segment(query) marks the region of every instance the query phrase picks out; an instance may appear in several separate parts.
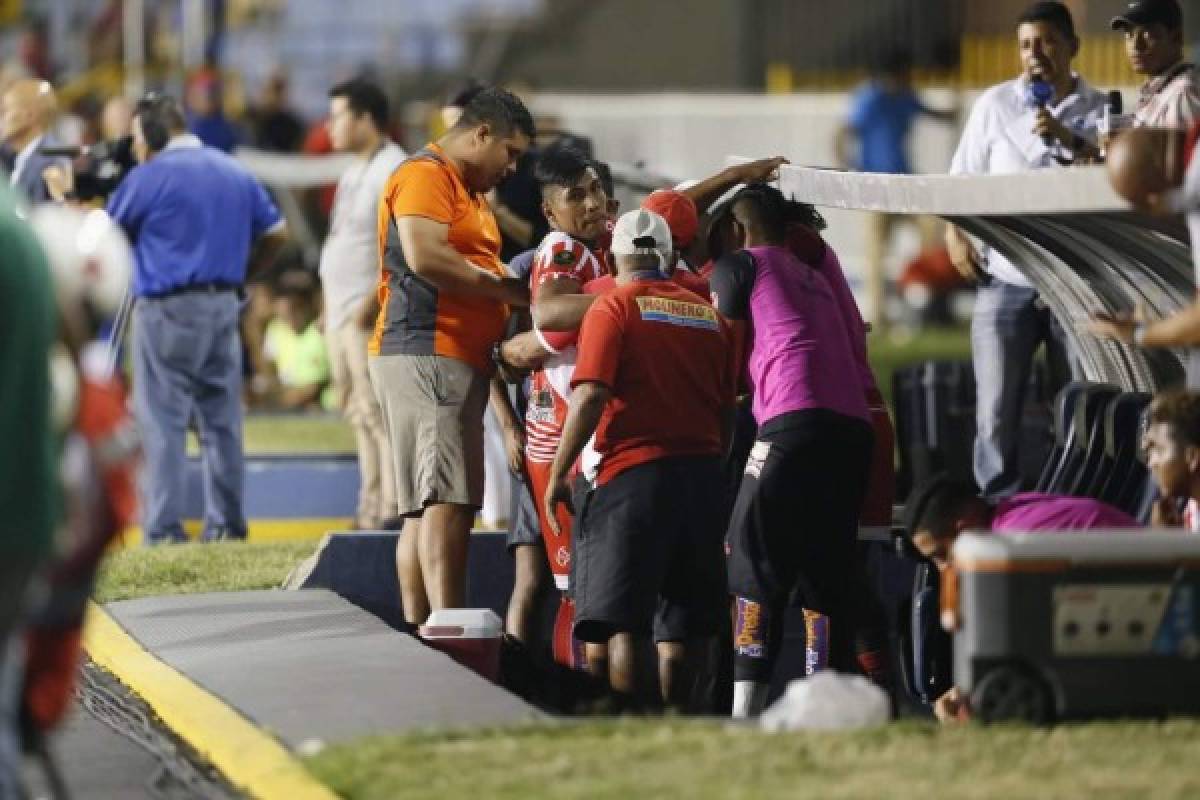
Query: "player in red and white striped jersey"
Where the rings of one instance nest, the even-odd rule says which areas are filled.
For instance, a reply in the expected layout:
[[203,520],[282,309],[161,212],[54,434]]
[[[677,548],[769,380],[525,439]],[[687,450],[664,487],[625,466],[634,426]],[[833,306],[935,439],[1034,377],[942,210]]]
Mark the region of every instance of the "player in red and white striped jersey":
[[[568,408],[575,355],[574,342],[580,322],[593,298],[584,292],[584,285],[605,274],[603,262],[594,251],[597,240],[607,231],[609,198],[595,166],[581,152],[559,147],[544,154],[534,171],[543,191],[543,211],[553,229],[539,245],[530,276],[536,338],[547,355],[541,367],[533,372],[526,418],[526,472],[534,498],[543,494]],[[564,510],[558,520],[562,533],[555,536],[539,503],[540,528],[557,589],[564,592],[568,589],[571,551],[571,520]],[[573,667],[583,663],[571,636],[571,606],[565,595],[554,633],[554,658]]]
[[[569,405],[571,375],[574,369],[576,350],[574,343],[576,331],[545,331],[534,329],[544,348],[552,353],[540,369],[532,373],[528,409],[526,415],[526,466],[535,499],[544,490],[549,468],[556,452]],[[587,244],[561,231],[553,231],[544,239],[536,257],[531,277],[531,291],[535,300],[553,295],[560,297],[583,294],[583,286],[603,274],[603,267]],[[560,521],[565,535],[556,537],[550,533],[547,520],[541,520],[543,536],[556,586],[561,590],[567,590],[570,558],[570,519],[563,510]],[[549,187],[550,192],[562,191],[561,187]],[[586,174],[595,175],[589,167]]]

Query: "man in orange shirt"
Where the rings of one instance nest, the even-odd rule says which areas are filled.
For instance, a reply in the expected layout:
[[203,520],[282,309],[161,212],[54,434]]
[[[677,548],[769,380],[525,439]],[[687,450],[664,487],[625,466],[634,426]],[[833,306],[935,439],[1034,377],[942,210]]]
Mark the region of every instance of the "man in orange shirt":
[[499,257],[501,237],[484,195],[508,176],[535,134],[529,110],[512,94],[492,87],[474,96],[453,128],[401,165],[386,184],[379,208],[380,311],[369,347],[371,380],[382,407],[394,458],[398,513],[406,519],[396,552],[405,620],[419,626],[432,610],[461,607],[465,598],[465,573],[469,533],[483,494],[483,421],[495,346],[503,334],[509,307],[529,305],[529,287],[508,275]]

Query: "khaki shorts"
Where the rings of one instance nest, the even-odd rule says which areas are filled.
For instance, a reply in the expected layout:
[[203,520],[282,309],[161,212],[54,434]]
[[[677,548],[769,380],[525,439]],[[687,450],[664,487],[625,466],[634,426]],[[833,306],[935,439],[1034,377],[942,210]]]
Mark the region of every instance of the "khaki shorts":
[[371,356],[369,363],[371,380],[383,412],[385,428],[391,445],[396,487],[398,513],[402,516],[418,515],[429,505],[452,504],[481,508],[484,488],[484,415],[488,398],[489,379],[464,362],[441,356],[409,355]]

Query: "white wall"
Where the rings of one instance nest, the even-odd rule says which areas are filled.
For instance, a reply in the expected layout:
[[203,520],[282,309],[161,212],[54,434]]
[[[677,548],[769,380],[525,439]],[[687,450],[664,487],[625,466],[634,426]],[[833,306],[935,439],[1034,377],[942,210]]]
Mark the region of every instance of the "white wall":
[[[643,162],[650,171],[679,179],[704,177],[722,168],[728,155],[755,157],[783,155],[796,165],[835,167],[834,137],[848,110],[849,93],[803,93],[787,95],[701,94],[654,94],[624,95],[547,93],[536,97],[537,112],[557,116],[566,128],[593,138],[600,158],[621,163]],[[923,119],[916,124],[910,140],[911,160],[916,173],[942,173],[947,171],[960,133],[955,127]],[[830,226],[826,236],[839,254],[856,289],[863,273],[866,214],[823,209]],[[964,122],[977,93],[960,94],[950,90],[925,91],[923,98],[930,107],[945,109],[960,105]],[[893,278],[920,245],[915,229],[907,228],[895,240],[889,267]],[[1127,106],[1136,95],[1132,90],[1125,90]]]

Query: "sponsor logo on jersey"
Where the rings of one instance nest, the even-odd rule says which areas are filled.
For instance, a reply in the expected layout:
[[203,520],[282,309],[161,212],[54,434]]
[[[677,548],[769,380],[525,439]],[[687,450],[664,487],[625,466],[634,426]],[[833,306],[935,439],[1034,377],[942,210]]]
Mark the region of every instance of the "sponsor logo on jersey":
[[765,658],[765,614],[762,604],[740,597],[736,597],[734,641],[736,654],[753,658]]
[[636,300],[642,319],[646,321],[663,323],[714,331],[719,331],[719,326],[716,311],[710,306],[699,303],[694,303],[653,296],[638,296]]

